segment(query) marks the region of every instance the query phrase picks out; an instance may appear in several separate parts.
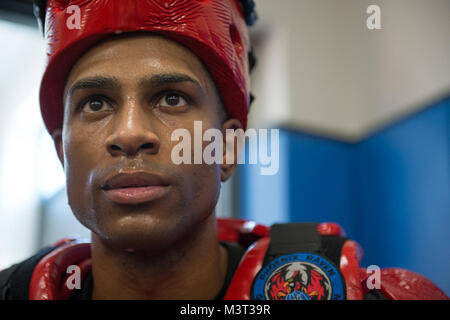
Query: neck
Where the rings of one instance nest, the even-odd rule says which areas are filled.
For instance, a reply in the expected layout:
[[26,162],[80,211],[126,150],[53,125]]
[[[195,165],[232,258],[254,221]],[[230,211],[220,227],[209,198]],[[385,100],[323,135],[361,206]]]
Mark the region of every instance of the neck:
[[126,252],[110,247],[94,233],[92,233],[92,268],[94,283],[92,298],[96,300],[106,299],[111,300],[119,299],[124,300],[171,300],[198,299],[204,300],[213,299],[218,293],[223,285],[227,269],[227,254],[225,249],[218,243],[215,222],[215,216],[213,213],[200,227],[195,237],[181,241],[173,248],[164,252],[141,254]]

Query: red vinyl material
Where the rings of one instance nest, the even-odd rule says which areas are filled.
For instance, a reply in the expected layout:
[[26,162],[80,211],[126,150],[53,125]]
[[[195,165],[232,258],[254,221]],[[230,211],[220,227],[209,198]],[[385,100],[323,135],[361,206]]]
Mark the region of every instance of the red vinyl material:
[[[445,293],[431,281],[417,273],[400,268],[386,268],[381,269],[380,280],[380,287],[379,292],[389,300],[447,300],[449,299]],[[367,279],[370,275],[365,272],[365,269],[361,269],[361,274],[362,284],[364,292],[368,292],[369,290],[366,285]]]
[[318,232],[322,235],[332,235],[341,236],[345,237],[346,235],[345,231],[343,229],[339,224],[331,222],[327,222],[319,224],[318,228]]
[[[66,78],[72,67],[80,56],[97,43],[115,34],[146,31],[166,37],[183,45],[196,54],[208,69],[217,87],[229,116],[240,120],[245,129],[250,98],[249,91],[249,65],[248,54],[250,47],[248,32],[241,5],[237,0],[109,0],[105,1],[89,0],[47,0],[45,31],[48,62],[41,82],[40,95],[41,112],[50,135],[54,130],[62,127],[63,113],[62,99]],[[80,29],[69,27],[68,21],[75,14],[80,14]],[[68,10],[69,6],[77,6],[79,11]]]
[[251,288],[253,280],[262,266],[262,263],[271,238],[265,237],[256,242],[256,243],[249,248],[242,259],[240,264],[234,275],[224,299],[227,300],[250,300]]
[[361,248],[355,241],[347,240],[344,244],[342,249],[340,262],[340,266],[341,272],[345,279],[346,287],[347,300],[359,300],[363,299],[363,293],[360,276],[360,269],[359,264],[362,258],[363,253]]
[[85,276],[90,269],[90,253],[91,248],[89,243],[73,241],[67,242],[51,252],[38,262],[33,272],[30,284],[29,300],[64,300],[69,298],[72,293],[65,284],[69,274],[66,274],[67,267],[71,265],[78,265],[81,270],[81,280]]

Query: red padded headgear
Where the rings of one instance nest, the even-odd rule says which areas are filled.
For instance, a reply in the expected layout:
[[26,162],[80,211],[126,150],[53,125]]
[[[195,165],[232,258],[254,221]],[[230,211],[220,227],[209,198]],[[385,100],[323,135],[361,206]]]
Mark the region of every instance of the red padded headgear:
[[[239,119],[246,129],[249,101],[249,65],[248,54],[250,47],[247,25],[243,15],[243,10],[238,0],[47,0],[45,22],[48,63],[41,82],[40,95],[41,112],[48,131],[52,133],[55,129],[62,128],[63,118],[63,92],[67,76],[78,58],[91,47],[112,34],[119,33],[142,31],[154,32],[182,44],[196,54],[208,69],[217,87],[226,110],[230,117]],[[80,9],[81,29],[68,29],[67,22],[74,12],[66,8],[76,4]]]

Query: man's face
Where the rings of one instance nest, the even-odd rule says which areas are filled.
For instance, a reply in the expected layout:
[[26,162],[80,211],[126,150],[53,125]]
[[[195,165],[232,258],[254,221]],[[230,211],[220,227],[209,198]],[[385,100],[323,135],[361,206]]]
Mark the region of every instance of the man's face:
[[209,128],[221,128],[222,109],[212,79],[198,58],[186,48],[165,38],[147,35],[135,35],[107,41],[97,45],[80,58],[69,74],[64,93],[65,114],[61,143],[56,142],[60,157],[65,167],[69,203],[78,220],[105,241],[116,247],[139,250],[162,250],[189,234],[214,212],[220,189],[221,165],[191,164],[175,165],[171,159],[172,148],[180,141],[171,141],[171,133],[178,128],[186,128],[194,138],[194,120],[202,121],[203,132]]

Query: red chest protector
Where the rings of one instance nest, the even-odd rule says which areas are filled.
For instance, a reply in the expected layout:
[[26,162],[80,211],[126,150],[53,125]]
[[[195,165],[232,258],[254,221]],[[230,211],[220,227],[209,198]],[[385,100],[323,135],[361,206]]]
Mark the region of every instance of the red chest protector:
[[[218,219],[218,237],[220,241],[224,241],[237,243],[247,249],[236,271],[225,296],[225,300],[243,300],[254,299],[251,293],[257,277],[263,266],[270,242],[270,228],[250,221],[234,219]],[[30,283],[29,298],[33,300],[60,300],[69,299],[72,294],[66,283],[69,276],[66,272],[68,266],[77,265],[81,271],[81,280],[91,271],[90,243],[73,239],[64,239],[56,243],[58,247],[42,258],[34,269]],[[381,270],[380,285],[378,292],[385,298],[390,300],[405,299],[447,299],[446,295],[435,285],[427,279],[417,274],[403,269],[390,268]],[[338,267],[345,283],[344,287],[346,300],[362,300],[368,291],[367,283],[370,276],[365,269],[359,266],[363,252],[360,246],[352,240],[346,240],[342,246]],[[322,236],[345,236],[345,233],[340,226],[334,223],[322,223],[317,226],[317,231]]]

